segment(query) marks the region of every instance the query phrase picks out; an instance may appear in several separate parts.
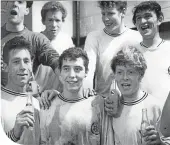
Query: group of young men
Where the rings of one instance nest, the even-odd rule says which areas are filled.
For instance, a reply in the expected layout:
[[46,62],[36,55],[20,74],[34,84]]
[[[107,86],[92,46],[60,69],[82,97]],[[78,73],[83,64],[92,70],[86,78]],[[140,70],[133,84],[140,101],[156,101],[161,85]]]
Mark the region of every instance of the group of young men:
[[[113,144],[118,145],[170,145],[170,138],[169,115],[162,113],[162,108],[168,112],[168,98],[170,82],[170,76],[169,72],[170,62],[170,50],[168,46],[170,42],[162,39],[159,35],[159,26],[163,20],[163,15],[160,5],[154,1],[145,1],[134,7],[133,16],[133,21],[139,32],[130,29],[126,27],[123,20],[125,16],[127,7],[127,2],[123,1],[102,1],[98,2],[100,9],[101,7],[102,20],[105,26],[103,30],[92,32],[88,35],[85,44],[84,50],[74,46],[70,37],[60,31],[62,24],[66,18],[67,12],[61,2],[47,2],[41,10],[42,22],[46,27],[44,31],[40,33],[35,33],[27,29],[24,25],[24,15],[27,15],[32,4],[32,1],[7,1],[7,7],[8,21],[1,29],[1,37],[3,65],[2,76],[1,99],[2,113],[1,117],[3,128],[10,139],[21,144],[45,144],[68,145],[109,145]],[[30,111],[25,107],[28,93],[26,87],[32,76],[40,87],[41,96],[38,96],[38,100],[33,97],[33,101],[34,111]],[[141,132],[142,109],[147,108],[149,124],[143,135]],[[41,107],[49,108],[44,110],[39,108],[39,103]]]

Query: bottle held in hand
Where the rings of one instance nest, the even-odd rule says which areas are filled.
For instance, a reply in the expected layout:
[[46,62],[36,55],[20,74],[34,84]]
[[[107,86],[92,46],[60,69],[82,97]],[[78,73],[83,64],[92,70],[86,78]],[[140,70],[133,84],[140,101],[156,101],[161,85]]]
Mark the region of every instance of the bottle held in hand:
[[[33,104],[32,91],[32,87],[31,83],[28,83],[26,90],[27,92],[27,98],[26,107],[29,111],[30,109],[30,113],[31,111],[33,116],[34,116],[34,109]],[[32,130],[33,130],[33,126],[29,126],[29,129]]]
[[140,129],[141,133],[141,142],[143,143],[144,142],[143,137],[143,136],[146,131],[146,126],[147,128],[150,124],[148,119],[147,110],[145,107],[143,110],[142,108],[142,116],[141,127],[141,131]]

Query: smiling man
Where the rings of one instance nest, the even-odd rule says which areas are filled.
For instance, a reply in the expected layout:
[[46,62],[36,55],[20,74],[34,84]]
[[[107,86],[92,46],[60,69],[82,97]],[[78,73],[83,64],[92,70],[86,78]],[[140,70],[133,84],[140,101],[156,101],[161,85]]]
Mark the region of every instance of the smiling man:
[[86,52],[80,48],[73,48],[68,49],[63,52],[59,58],[59,66],[60,74],[59,78],[63,85],[63,93],[59,96],[54,99],[49,109],[47,110],[42,110],[40,119],[41,121],[41,144],[45,144],[70,145],[99,145],[101,141],[101,136],[104,138],[101,134],[102,126],[102,117],[101,117],[104,104],[103,99],[99,96],[94,96],[87,98],[83,97],[83,82],[87,74],[88,70],[88,65],[89,61]]
[[[92,88],[93,86],[97,93],[99,93],[105,95],[109,93],[111,84],[114,77],[114,76],[110,68],[110,62],[114,55],[121,49],[122,45],[127,45],[127,43],[136,43],[141,41],[141,37],[139,33],[126,27],[124,23],[124,19],[127,7],[127,2],[125,1],[100,1],[98,3],[101,10],[101,12],[102,20],[105,26],[105,28],[101,30],[92,32],[88,35],[85,44],[85,49],[88,55],[89,59],[89,72],[87,76],[86,80],[84,84],[87,86]],[[93,80],[95,77],[95,84],[93,84]]]
[[169,47],[170,45],[170,41],[166,41],[161,38],[160,39],[159,30],[159,26],[162,22],[164,17],[162,11],[161,12],[161,7],[158,2],[152,1],[145,1],[147,2],[142,2],[134,8],[133,21],[133,22],[142,36],[143,40],[137,45],[137,47],[143,54],[146,60],[148,68],[142,81],[142,88],[146,91],[151,94],[155,97],[159,99],[163,106],[166,100],[170,90],[170,70],[169,72],[170,66],[170,51]]
[[[8,72],[8,81],[6,87],[1,87],[2,92],[1,93],[1,115],[2,125],[6,134],[7,134],[9,138],[15,142],[28,145],[33,144],[38,145],[39,143],[40,136],[39,115],[39,101],[34,98],[33,97],[33,102],[34,112],[29,109],[25,107],[27,102],[27,95],[26,87],[28,83],[28,82],[32,76],[32,50],[30,42],[25,39],[25,38],[21,36],[22,37],[16,37],[10,40],[5,44],[3,53],[5,66],[4,67],[5,71]],[[33,130],[29,130],[31,129],[28,127],[33,127]]]

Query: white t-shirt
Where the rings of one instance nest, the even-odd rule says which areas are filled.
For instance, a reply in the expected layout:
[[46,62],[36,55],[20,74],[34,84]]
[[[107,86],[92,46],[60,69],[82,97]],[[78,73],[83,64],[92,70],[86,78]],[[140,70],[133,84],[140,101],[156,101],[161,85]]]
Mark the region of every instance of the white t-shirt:
[[143,145],[145,144],[141,143],[141,136],[140,132],[139,132],[141,128],[142,114],[142,109],[145,108],[147,109],[148,121],[149,119],[150,124],[154,126],[157,130],[157,124],[160,118],[161,113],[159,101],[154,97],[150,95],[143,91],[140,91],[138,95],[139,95],[138,100],[137,100],[130,104],[126,102],[127,103],[124,103],[123,109],[121,113],[121,116],[117,118],[113,118],[113,127],[115,135],[115,145]]
[[69,100],[63,97],[64,96],[58,96],[52,103],[52,104],[48,110],[41,110],[40,118],[41,122],[41,144],[48,144],[62,145],[66,144],[83,145],[100,145],[100,132],[101,122],[102,116],[101,118],[101,113],[103,109],[103,101],[98,97],[97,96],[91,97],[87,99],[83,98],[75,100]]
[[143,90],[151,94],[159,100],[163,106],[167,98],[168,94],[170,90],[170,41],[163,41],[160,45],[156,47],[155,50],[150,50],[148,49],[153,49],[155,48],[146,48],[145,46],[141,45],[141,43],[137,45],[137,47],[143,54],[147,64],[147,68],[144,76],[141,83],[141,86]]
[[[4,87],[1,87],[1,116],[2,124],[3,128],[6,133],[10,131],[14,127],[16,119],[17,114],[23,110],[25,108],[27,100],[27,94],[23,93],[15,92]],[[19,141],[17,143],[23,144],[26,145],[34,144],[37,145],[39,144],[40,136],[40,127],[39,116],[39,112],[40,108],[39,107],[39,103],[37,99],[33,98],[34,113],[34,117],[35,121],[34,125],[34,129],[32,130],[25,128],[21,136]]]
[[127,28],[125,32],[118,36],[113,36],[109,34],[107,34],[104,30],[91,32],[87,37],[86,39],[85,46],[84,50],[85,49],[88,55],[89,59],[89,71],[84,83],[85,87],[90,88],[88,87],[93,88],[93,79],[95,75],[95,86],[94,88],[98,93],[103,94],[107,94],[110,88],[111,83],[113,79],[113,76],[112,71],[110,66],[112,58],[116,55],[118,51],[120,51],[123,45],[131,44],[135,44],[141,42],[142,38],[140,34],[136,31]]
[[[42,65],[40,65],[37,72],[35,76],[35,78],[38,84],[44,84],[40,86],[40,92],[46,90],[52,89],[56,89],[56,90],[60,91],[62,90],[62,86],[59,80],[59,76],[57,76],[51,68],[51,67],[46,66]],[[59,54],[60,56],[62,52],[67,49],[71,47],[75,47],[74,46],[73,42],[70,36],[62,32],[59,32],[56,38],[53,40],[51,42],[52,45]]]

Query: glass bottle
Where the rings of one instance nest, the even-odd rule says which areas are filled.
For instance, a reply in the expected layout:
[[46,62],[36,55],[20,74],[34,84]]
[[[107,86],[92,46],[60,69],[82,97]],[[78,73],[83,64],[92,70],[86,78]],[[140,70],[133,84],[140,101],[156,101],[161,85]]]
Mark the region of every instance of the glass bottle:
[[[29,82],[26,89],[27,93],[27,97],[26,108],[32,112],[33,114],[33,118],[34,116],[34,110],[33,103],[32,90],[32,86],[30,82]],[[28,128],[32,130],[33,128],[33,126],[31,126]]]
[[141,128],[141,141],[143,144],[144,140],[143,142],[143,136],[146,131],[146,127],[148,127],[150,125],[147,113],[147,109],[145,108],[143,109],[142,110],[142,115]]

